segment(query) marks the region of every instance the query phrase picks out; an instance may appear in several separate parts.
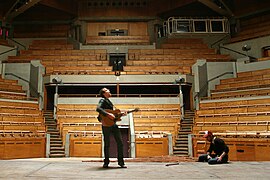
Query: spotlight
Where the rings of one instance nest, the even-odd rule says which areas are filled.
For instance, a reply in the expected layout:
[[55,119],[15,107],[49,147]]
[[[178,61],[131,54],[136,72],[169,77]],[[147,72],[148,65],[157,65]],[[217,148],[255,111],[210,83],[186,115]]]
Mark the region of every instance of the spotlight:
[[175,80],[176,83],[184,83],[185,82],[185,78],[181,77],[180,78]]
[[62,83],[62,79],[58,78],[60,77],[56,77],[52,79],[52,82],[56,84],[61,84]]
[[247,51],[251,50],[251,47],[248,45],[244,45],[242,48],[243,51]]

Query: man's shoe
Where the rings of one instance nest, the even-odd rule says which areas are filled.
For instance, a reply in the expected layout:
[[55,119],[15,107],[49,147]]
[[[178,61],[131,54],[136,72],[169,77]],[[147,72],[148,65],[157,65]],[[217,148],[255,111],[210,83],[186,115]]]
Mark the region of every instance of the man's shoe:
[[119,164],[120,168],[126,168],[128,167],[123,164]]
[[103,168],[108,168],[108,164],[103,164]]

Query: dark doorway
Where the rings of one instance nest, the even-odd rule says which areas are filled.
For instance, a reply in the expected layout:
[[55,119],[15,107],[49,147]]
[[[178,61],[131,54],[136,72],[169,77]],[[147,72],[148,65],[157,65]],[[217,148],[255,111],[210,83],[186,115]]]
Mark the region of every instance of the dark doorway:
[[191,110],[192,108],[192,103],[191,90],[191,86],[189,85],[182,85],[183,100],[184,104],[184,109],[187,110]]
[[[124,158],[128,158],[129,156],[129,147],[130,149],[129,142],[129,128],[119,128],[121,132],[123,144],[123,148]],[[117,145],[113,136],[114,135],[111,135],[110,140],[110,157],[115,158],[117,158]]]

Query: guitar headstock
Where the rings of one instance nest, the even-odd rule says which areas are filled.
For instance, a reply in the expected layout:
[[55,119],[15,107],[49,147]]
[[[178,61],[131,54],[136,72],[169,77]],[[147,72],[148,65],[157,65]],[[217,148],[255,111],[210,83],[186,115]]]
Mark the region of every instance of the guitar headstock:
[[138,112],[140,109],[139,108],[135,108],[134,111],[134,112]]

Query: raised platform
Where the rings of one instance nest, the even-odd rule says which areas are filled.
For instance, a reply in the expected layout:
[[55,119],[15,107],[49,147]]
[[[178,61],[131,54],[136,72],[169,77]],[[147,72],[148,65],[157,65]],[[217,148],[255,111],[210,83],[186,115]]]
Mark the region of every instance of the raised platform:
[[[0,179],[29,179],[33,180],[46,179],[122,179],[247,179],[270,179],[270,175],[269,170],[270,162],[230,162],[226,164],[218,165],[209,165],[206,163],[192,162],[176,161],[175,163],[161,162],[132,162],[127,159],[125,165],[129,168],[124,169],[118,168],[117,161],[116,163],[114,158],[107,169],[102,168],[102,159],[80,158],[42,158],[40,159],[28,159],[6,160],[0,161],[1,172]],[[92,160],[96,160],[96,162],[89,162]]]

